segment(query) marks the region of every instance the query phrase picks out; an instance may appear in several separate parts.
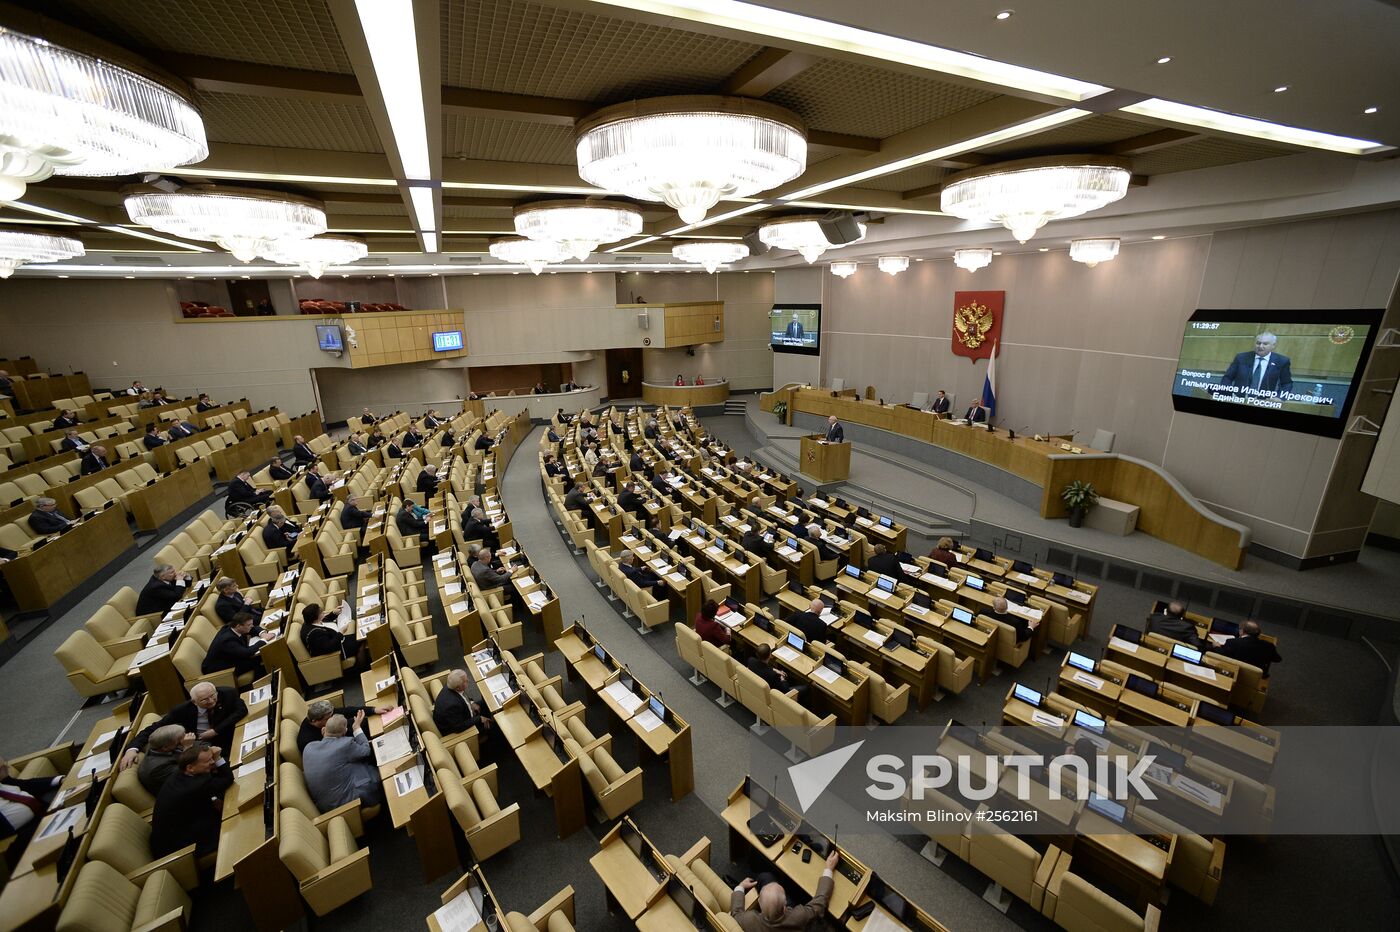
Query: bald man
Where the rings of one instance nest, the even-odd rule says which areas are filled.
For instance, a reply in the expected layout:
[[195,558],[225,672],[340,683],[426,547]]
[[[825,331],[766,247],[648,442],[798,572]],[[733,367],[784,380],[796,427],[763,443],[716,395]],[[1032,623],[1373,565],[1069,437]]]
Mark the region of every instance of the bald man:
[[744,908],[745,893],[759,884],[752,878],[746,878],[732,890],[730,914],[744,932],[772,932],[776,930],[803,930],[827,913],[827,904],[834,887],[833,874],[839,860],[839,855],[834,849],[828,857],[814,897],[804,905],[788,906],[785,889],[777,882],[764,883],[759,891],[756,907],[751,909]]

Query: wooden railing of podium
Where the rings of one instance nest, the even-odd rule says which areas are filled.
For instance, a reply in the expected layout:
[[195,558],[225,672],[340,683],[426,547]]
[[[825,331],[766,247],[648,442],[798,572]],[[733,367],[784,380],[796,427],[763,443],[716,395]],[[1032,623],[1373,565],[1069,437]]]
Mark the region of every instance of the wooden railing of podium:
[[1006,432],[962,427],[908,407],[887,405],[845,397],[832,397],[831,391],[791,385],[760,396],[760,409],[771,412],[778,401],[787,401],[789,422],[797,412],[821,416],[834,414],[846,422],[889,431],[954,451],[1011,473],[1042,488],[1041,518],[1059,518],[1068,515],[1058,493],[1074,479],[1092,482],[1100,495],[1139,506],[1138,530],[1232,569],[1239,569],[1249,544],[1248,529],[1212,514],[1164,472],[1141,461],[1083,447],[1082,455],[1062,451],[1057,445],[1019,438],[1011,442]]

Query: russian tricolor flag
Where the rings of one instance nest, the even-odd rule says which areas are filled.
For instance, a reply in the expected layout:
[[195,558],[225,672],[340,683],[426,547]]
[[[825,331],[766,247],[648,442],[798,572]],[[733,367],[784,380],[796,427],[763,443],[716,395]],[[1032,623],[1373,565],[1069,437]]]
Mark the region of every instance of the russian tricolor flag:
[[989,412],[989,420],[996,415],[995,366],[995,360],[998,354],[999,342],[994,344],[992,352],[990,357],[982,392],[982,402]]

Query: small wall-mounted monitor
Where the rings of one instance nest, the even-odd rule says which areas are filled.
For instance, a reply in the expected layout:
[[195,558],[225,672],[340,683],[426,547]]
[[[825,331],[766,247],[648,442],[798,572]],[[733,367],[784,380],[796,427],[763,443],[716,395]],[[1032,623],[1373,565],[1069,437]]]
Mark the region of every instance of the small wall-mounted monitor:
[[341,328],[336,325],[315,325],[318,346],[322,351],[333,352],[343,351],[344,347]]
[[432,333],[433,347],[434,352],[443,352],[463,349],[463,336],[461,331],[443,331]]

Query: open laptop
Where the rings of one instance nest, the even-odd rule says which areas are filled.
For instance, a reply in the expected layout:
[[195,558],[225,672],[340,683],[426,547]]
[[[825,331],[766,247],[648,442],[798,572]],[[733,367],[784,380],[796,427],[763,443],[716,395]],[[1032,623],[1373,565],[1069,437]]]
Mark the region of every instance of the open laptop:
[[1159,688],[1158,684],[1151,680],[1134,674],[1128,674],[1126,685],[1127,688],[1146,696],[1155,698],[1158,694]]
[[972,612],[966,609],[959,607],[955,607],[951,609],[951,617],[955,620],[968,625],[974,625],[974,617]]
[[1036,708],[1040,708],[1042,701],[1042,693],[1021,684],[1017,683],[1013,687],[1013,697],[1027,703]]
[[1172,646],[1171,654],[1172,658],[1199,665],[1202,661],[1203,655],[1202,651],[1177,644]]
[[1069,665],[1088,673],[1094,673],[1096,664],[1093,659],[1079,653],[1071,651],[1066,658]]

